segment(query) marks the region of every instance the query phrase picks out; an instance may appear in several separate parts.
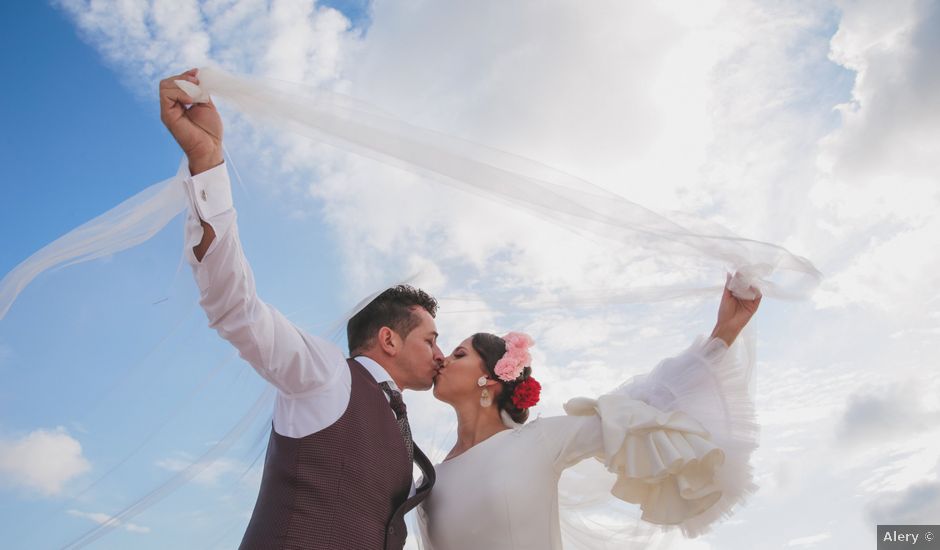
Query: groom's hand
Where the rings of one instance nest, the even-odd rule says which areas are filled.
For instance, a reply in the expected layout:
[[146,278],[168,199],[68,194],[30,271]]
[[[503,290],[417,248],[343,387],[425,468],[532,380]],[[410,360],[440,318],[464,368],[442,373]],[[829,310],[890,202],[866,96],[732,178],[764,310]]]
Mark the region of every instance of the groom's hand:
[[[192,69],[179,75],[174,75],[161,81],[159,87],[161,119],[188,158],[190,171],[194,175],[207,170],[222,163],[222,141],[223,125],[219,114],[211,100],[206,103],[194,103],[193,99],[175,84],[174,80],[186,80],[198,85],[197,69]],[[188,110],[185,105],[192,105]]]
[[753,300],[746,300],[734,296],[728,286],[732,277],[728,273],[719,309],[717,322],[711,336],[721,338],[730,346],[757,310],[762,298],[760,291]]

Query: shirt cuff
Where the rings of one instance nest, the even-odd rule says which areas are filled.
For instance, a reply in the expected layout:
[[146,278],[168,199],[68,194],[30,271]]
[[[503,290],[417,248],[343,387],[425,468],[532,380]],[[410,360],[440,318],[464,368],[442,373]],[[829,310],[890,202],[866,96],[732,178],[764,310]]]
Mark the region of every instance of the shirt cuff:
[[217,166],[194,176],[190,175],[189,169],[184,160],[184,165],[181,170],[193,209],[200,219],[208,221],[215,216],[233,207],[230,179],[224,162]]

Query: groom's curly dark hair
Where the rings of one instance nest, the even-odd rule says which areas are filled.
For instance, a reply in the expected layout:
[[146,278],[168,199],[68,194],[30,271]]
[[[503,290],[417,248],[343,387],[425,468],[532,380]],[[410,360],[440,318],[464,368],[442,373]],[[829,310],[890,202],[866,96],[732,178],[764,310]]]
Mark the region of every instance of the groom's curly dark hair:
[[412,309],[417,306],[425,309],[432,317],[436,316],[438,304],[434,298],[423,290],[402,284],[388,289],[383,292],[349,320],[347,324],[347,339],[351,357],[357,355],[371,347],[379,330],[384,326],[389,327],[403,339],[421,322]]

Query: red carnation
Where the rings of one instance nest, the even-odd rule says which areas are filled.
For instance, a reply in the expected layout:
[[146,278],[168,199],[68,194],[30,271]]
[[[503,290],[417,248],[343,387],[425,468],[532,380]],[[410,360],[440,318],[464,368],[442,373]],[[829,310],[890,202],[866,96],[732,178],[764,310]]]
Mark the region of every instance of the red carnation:
[[515,406],[520,410],[529,408],[537,404],[539,400],[541,386],[538,381],[531,377],[516,385],[511,398]]

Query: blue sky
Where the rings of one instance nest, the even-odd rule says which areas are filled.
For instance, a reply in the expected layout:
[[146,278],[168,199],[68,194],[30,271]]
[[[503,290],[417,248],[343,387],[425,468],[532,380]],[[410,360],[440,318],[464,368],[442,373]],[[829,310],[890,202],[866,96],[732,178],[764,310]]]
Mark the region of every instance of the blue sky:
[[[82,0],[0,3],[0,61],[3,73],[0,226],[0,272],[5,273],[42,245],[176,171],[181,153],[160,122],[154,90],[159,77],[205,62],[348,92],[416,122],[545,161],[657,209],[705,213],[743,235],[775,242],[811,259],[828,277],[813,299],[799,304],[765,300],[759,319],[758,407],[763,433],[755,464],[760,491],[751,503],[709,537],[673,543],[674,550],[864,547],[876,523],[928,522],[940,517],[940,377],[936,370],[940,312],[934,276],[940,266],[938,234],[940,129],[936,65],[938,5],[920,0],[780,3],[755,0],[603,4],[590,12],[562,0],[536,4],[408,2],[278,2],[174,0],[178,16],[162,19],[157,2],[127,2],[145,14],[146,34],[139,34],[135,11],[93,10]],[[224,109],[228,146],[244,181],[233,184],[241,237],[263,297],[310,331],[319,332],[374,286],[414,267],[424,267],[443,302],[439,321],[445,349],[476,329],[525,329],[535,336],[545,398],[537,412],[554,415],[568,397],[603,392],[709,330],[715,304],[512,314],[490,299],[462,304],[453,297],[483,297],[489,284],[550,293],[574,288],[615,286],[634,276],[672,277],[604,255],[526,218],[395,170],[304,141],[275,138]],[[15,548],[60,547],[168,479],[227,432],[266,389],[262,381],[207,327],[187,265],[180,263],[181,219],[143,245],[109,258],[43,274],[23,292],[0,327],[0,529]],[[234,548],[254,502],[270,407],[265,405],[236,444],[211,470],[93,544],[95,548]],[[437,457],[446,451],[453,420],[428,395],[407,395],[418,440]],[[47,465],[23,463],[45,450],[62,458]],[[202,18],[182,16],[196,5]]]
[[[42,2],[13,2],[2,6],[3,46],[2,69],[17,86],[6,86],[2,114],[7,128],[15,131],[5,133],[2,152],[4,162],[9,168],[5,175],[2,220],[4,235],[19,233],[20,239],[6,241],[0,260],[5,271],[43,244],[118,202],[134,189],[128,181],[138,180],[136,186],[161,178],[177,153],[150,106],[144,105],[122,87],[116,75],[102,64],[100,55],[77,37],[75,28],[60,11]],[[55,183],[73,179],[82,183],[70,186]],[[87,192],[92,181],[94,193]],[[40,225],[33,222],[40,218],[44,220]],[[132,148],[126,146],[131,143],[140,145]]]

